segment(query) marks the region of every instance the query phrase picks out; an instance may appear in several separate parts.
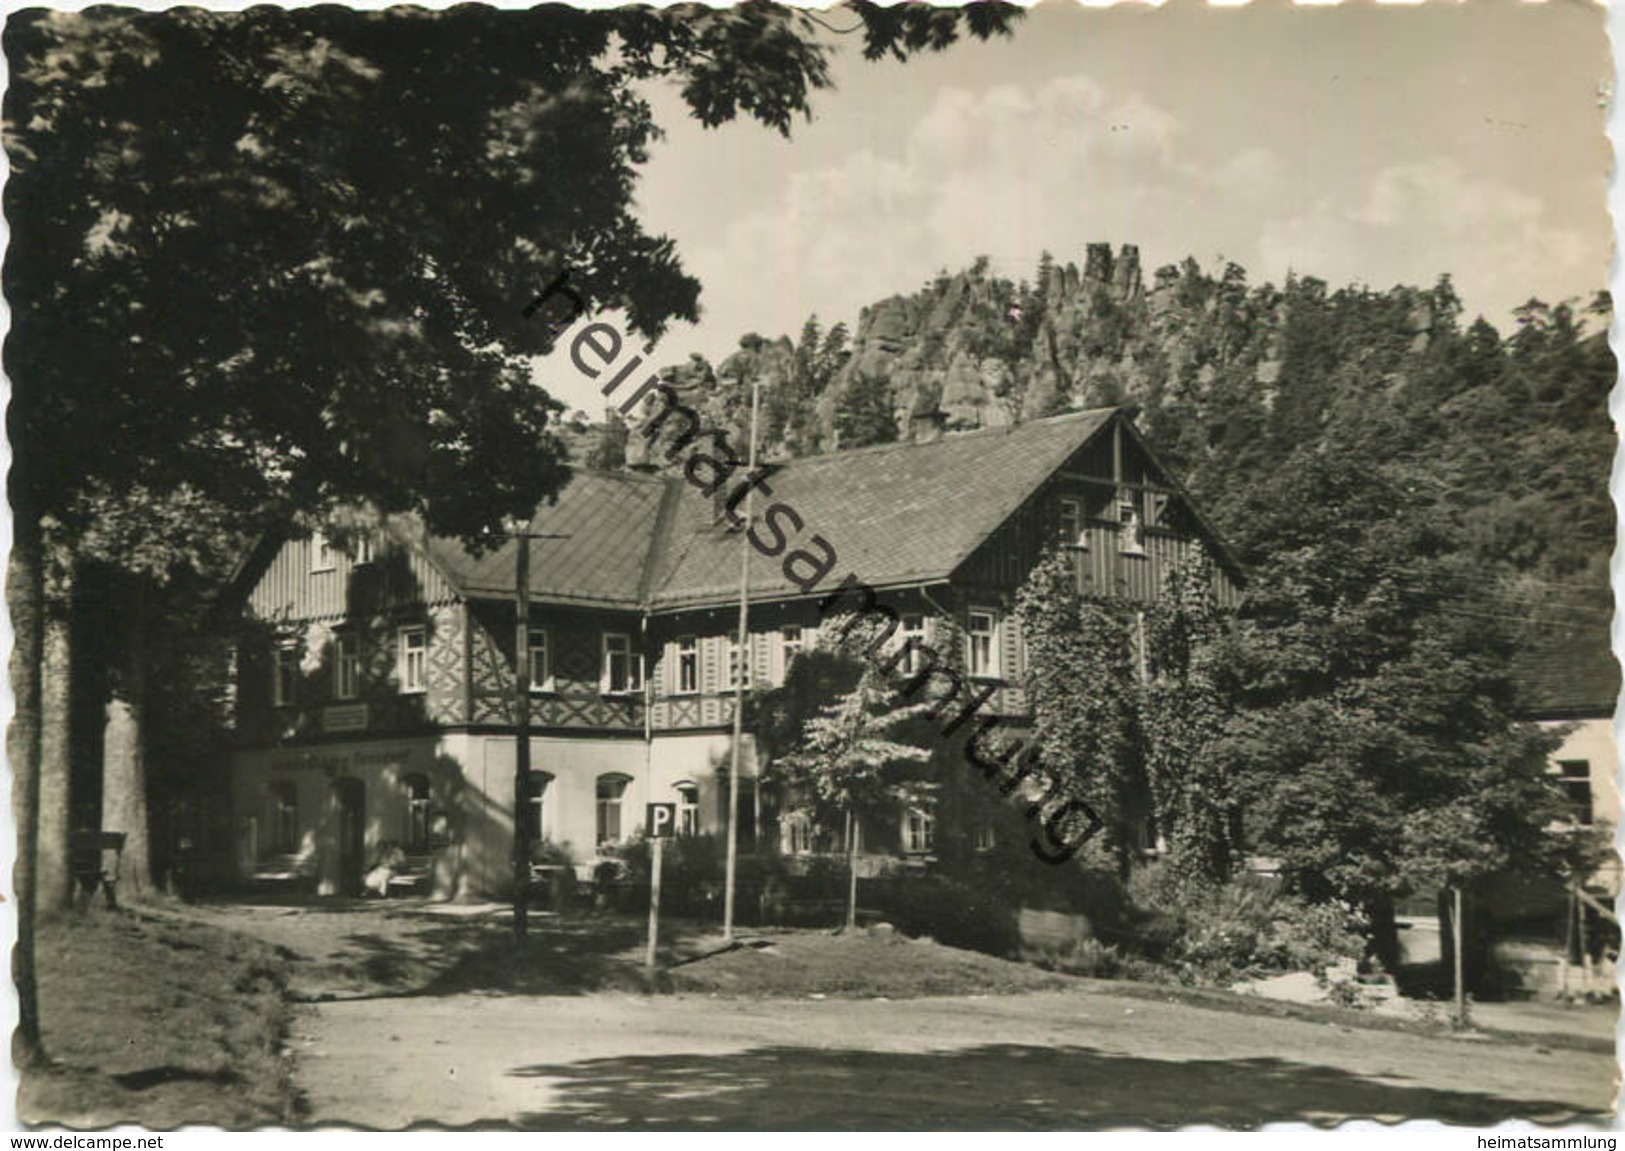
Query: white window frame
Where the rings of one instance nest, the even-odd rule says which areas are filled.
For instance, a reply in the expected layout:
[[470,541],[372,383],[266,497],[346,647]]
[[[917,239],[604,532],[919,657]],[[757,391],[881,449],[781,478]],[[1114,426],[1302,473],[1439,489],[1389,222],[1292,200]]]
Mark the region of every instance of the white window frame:
[[370,564],[375,562],[375,547],[373,539],[369,534],[361,534],[354,540],[354,553],[351,561],[357,566]]
[[360,694],[360,637],[352,633],[341,633],[334,636],[334,663],[333,692],[335,700],[344,701],[357,699]]
[[[676,638],[674,645],[672,695],[689,695],[696,694],[700,691],[701,675],[700,645],[698,637],[694,635],[683,635]],[[691,671],[690,682],[685,685],[684,668],[686,660]]]
[[319,529],[312,532],[310,538],[310,572],[314,574],[335,570],[337,563],[335,554],[325,533]]
[[[601,641],[602,668],[600,687],[601,695],[628,695],[641,693],[643,682],[641,660],[633,644],[631,634],[622,632],[604,632]],[[623,686],[614,687],[614,656],[625,659],[625,672]]]
[[397,672],[401,694],[424,694],[427,690],[427,672],[428,628],[423,625],[411,625],[397,629]]
[[[623,774],[607,773],[598,776],[595,782],[595,844],[600,847],[618,843],[625,838],[625,798],[631,779]],[[612,806],[615,815],[613,834],[606,834],[607,824],[606,813]],[[614,794],[609,796],[604,795],[606,785],[616,787]]]
[[898,672],[909,677],[917,674],[919,663],[919,648],[927,643],[927,617],[922,613],[911,612],[900,614],[897,641],[899,651]]
[[934,849],[934,839],[935,821],[934,815],[928,808],[921,806],[909,806],[904,809],[902,820],[902,848],[905,854],[918,855],[930,854]]
[[[1002,679],[1002,625],[999,611],[991,608],[973,607],[967,610],[966,643],[966,666],[971,677],[981,679]],[[987,657],[985,661],[978,661],[978,641],[986,639]],[[988,619],[988,628],[984,631],[979,631],[974,624],[978,616]]]
[[1144,543],[1144,523],[1138,503],[1133,496],[1119,496],[1116,504],[1119,529],[1119,550],[1121,554],[1141,556],[1146,554]]
[[1088,548],[1086,510],[1084,501],[1075,497],[1062,497],[1059,501],[1060,511],[1058,529],[1061,547],[1085,551]]
[[793,813],[785,818],[782,823],[783,833],[781,840],[781,849],[784,854],[794,856],[807,856],[815,853],[817,845],[817,828],[809,816],[803,813]]
[[545,814],[546,810],[546,795],[553,778],[550,774],[533,770],[529,774],[526,783],[526,805],[525,816],[532,846],[546,838]]
[[779,628],[779,664],[776,678],[778,683],[783,683],[787,676],[788,671],[795,658],[806,650],[806,629],[799,625],[787,625]]
[[296,706],[300,676],[300,655],[297,643],[291,642],[282,642],[273,650],[271,694],[273,707],[281,708]]
[[997,838],[995,826],[990,822],[984,822],[976,825],[973,831],[972,842],[972,848],[975,853],[985,854],[993,851],[997,844]]
[[533,693],[546,693],[555,691],[555,683],[550,660],[551,645],[548,628],[529,628],[527,636],[526,666],[529,679],[529,690]]
[[699,787],[691,781],[683,781],[673,785],[673,789],[677,796],[677,834],[681,836],[693,836],[700,834],[699,817]]
[[[1583,805],[1573,795],[1581,783],[1585,788],[1584,810],[1575,818],[1575,826],[1593,826],[1596,821],[1596,789],[1593,779],[1590,760],[1576,759],[1555,760],[1553,769],[1566,799],[1578,807]],[[1585,774],[1569,774],[1569,768],[1580,768]]]

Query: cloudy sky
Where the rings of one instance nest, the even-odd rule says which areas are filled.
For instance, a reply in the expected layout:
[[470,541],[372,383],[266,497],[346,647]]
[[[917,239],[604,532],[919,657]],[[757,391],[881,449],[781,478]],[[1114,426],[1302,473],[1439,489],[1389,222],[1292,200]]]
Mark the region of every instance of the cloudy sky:
[[1604,200],[1609,160],[1599,88],[1612,80],[1602,9],[1584,0],[1307,8],[1265,2],[1223,10],[1177,0],[1159,9],[1124,5],[1105,10],[1050,3],[1033,10],[1008,41],[969,44],[905,65],[863,62],[852,37],[838,37],[837,90],[817,95],[815,115],[786,141],[752,123],[707,130],[685,117],[674,92],[657,93],[657,113],[668,129],[642,179],[639,206],[649,226],[669,233],[704,286],[702,323],[673,329],[657,352],[666,363],[695,350],[720,359],[744,332],[795,333],[808,313],[855,322],[859,307],[987,255],[999,275],[1029,275],[1043,249],[1080,262],[1086,242],[1138,243],[1147,269],[1191,255],[1209,266],[1222,257],[1244,264],[1255,282],[1297,272],[1380,288],[1452,275],[1468,308],[1500,322],[1527,297],[1584,296],[1605,285],[1611,233]]

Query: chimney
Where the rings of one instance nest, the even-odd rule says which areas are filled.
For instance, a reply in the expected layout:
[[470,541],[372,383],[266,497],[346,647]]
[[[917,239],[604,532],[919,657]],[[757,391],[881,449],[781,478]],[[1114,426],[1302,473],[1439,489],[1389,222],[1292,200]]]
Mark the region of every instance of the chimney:
[[944,436],[948,417],[947,413],[939,409],[932,409],[926,411],[913,413],[910,417],[910,439],[917,444],[928,444],[940,441]]

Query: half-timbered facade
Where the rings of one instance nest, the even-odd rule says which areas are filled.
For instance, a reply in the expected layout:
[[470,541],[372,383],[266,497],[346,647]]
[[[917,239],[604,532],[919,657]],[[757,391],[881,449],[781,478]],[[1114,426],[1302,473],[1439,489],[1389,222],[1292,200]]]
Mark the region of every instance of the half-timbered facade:
[[[997,429],[792,461],[768,470],[748,530],[682,477],[579,471],[556,500],[531,521],[530,623],[522,642],[516,624],[516,543],[478,557],[405,521],[284,542],[250,589],[237,669],[238,722],[231,769],[240,874],[271,870],[309,875],[324,892],[351,890],[386,844],[428,861],[440,894],[501,891],[512,869],[517,676],[529,683],[532,778],[523,812],[533,837],[564,846],[579,864],[639,830],[645,802],[676,802],[683,831],[723,830],[736,684],[776,684],[834,610],[855,605],[862,588],[899,615],[897,642],[939,643],[951,635],[970,678],[990,689],[983,710],[1019,718],[1023,648],[1013,612],[1015,592],[1046,548],[1065,547],[1084,590],[1151,601],[1171,568],[1200,546],[1214,559],[1218,599],[1234,603],[1241,573],[1122,412],[1101,409]],[[740,837],[743,847],[810,848],[810,836],[775,819],[754,749],[747,737],[741,772]],[[905,811],[877,848],[928,854],[930,813]],[[749,640],[742,652],[735,643],[741,554],[749,556]]]

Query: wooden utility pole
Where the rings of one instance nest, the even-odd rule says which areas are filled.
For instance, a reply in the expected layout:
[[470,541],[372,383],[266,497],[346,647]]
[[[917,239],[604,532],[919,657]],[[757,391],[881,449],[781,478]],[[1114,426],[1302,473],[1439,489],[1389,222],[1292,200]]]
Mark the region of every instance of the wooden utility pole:
[[531,852],[528,822],[530,761],[529,735],[531,674],[529,655],[529,578],[530,534],[522,530],[518,535],[518,550],[516,560],[516,642],[514,715],[516,734],[516,757],[513,812],[514,830],[514,911],[513,922],[516,941],[521,944],[527,935]]
[[1455,1018],[1458,1027],[1465,1027],[1467,1023],[1463,977],[1463,962],[1462,891],[1458,885],[1452,889],[1453,905],[1452,923]]
[[[723,937],[727,941],[732,941],[736,892],[738,835],[737,828],[739,780],[742,763],[744,692],[749,669],[748,622],[749,567],[751,547],[748,530],[741,532],[740,581],[737,638],[738,663],[735,690],[731,767],[729,776]],[[758,377],[752,384],[752,399],[749,439],[747,477],[755,472],[757,451],[757,423],[759,414],[760,382]],[[744,521],[748,529],[752,515],[752,503],[755,484],[747,486],[744,503]]]
[[661,889],[664,836],[657,836],[652,839],[651,884],[648,937],[645,961],[646,968],[653,970],[656,965],[656,956]]
[[527,935],[531,866],[531,847],[528,823],[531,766],[530,751],[530,708],[531,678],[529,633],[530,629],[530,540],[535,539],[562,539],[566,536],[530,532],[528,522],[515,529],[518,546],[516,558],[516,612],[514,716],[516,736],[516,756],[513,813],[514,837],[513,845],[514,929],[516,942],[521,944]]

